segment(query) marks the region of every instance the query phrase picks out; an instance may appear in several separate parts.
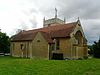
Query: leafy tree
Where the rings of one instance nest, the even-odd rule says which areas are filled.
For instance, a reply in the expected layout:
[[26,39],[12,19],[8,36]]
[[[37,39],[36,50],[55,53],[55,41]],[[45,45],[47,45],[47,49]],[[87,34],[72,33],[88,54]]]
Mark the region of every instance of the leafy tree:
[[5,35],[7,34],[5,33],[0,32],[0,53],[4,53],[5,56],[5,53],[9,53],[10,51],[10,41],[9,36]]
[[93,45],[93,53],[94,57],[99,58],[100,58],[100,38],[97,43],[96,40]]
[[93,55],[93,46],[92,45],[88,45],[88,47],[90,50],[88,52],[89,55]]

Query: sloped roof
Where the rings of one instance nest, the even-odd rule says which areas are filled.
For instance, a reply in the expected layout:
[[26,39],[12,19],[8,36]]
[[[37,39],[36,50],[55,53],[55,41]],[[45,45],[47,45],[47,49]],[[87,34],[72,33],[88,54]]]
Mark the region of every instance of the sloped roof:
[[77,23],[78,22],[71,22],[73,23],[64,24],[60,24],[55,26],[51,26],[38,29],[31,30],[27,31],[24,31],[19,33],[14,36],[13,37],[11,41],[13,42],[16,41],[32,41],[38,32],[41,32],[45,39],[50,43],[52,42],[52,38],[63,37],[70,37],[70,33],[72,32],[75,27]]

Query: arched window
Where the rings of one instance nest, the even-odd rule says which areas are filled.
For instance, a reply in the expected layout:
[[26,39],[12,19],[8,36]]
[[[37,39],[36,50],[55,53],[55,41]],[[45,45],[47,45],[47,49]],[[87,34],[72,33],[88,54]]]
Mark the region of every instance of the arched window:
[[77,31],[75,35],[76,40],[78,41],[78,45],[82,44],[83,42],[83,37],[81,31]]

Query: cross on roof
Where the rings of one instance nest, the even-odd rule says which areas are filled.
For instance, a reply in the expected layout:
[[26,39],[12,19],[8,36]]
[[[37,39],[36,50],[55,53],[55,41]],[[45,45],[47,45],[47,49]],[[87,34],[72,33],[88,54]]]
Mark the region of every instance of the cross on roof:
[[55,18],[57,18],[57,9],[55,7]]

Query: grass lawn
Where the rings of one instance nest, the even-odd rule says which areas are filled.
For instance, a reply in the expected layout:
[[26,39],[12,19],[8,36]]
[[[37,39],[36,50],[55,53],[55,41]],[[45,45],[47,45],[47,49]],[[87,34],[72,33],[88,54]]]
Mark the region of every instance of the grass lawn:
[[28,59],[14,58],[6,56],[5,57],[1,56],[0,59],[0,75],[100,75],[100,59],[94,59],[94,58],[86,60],[60,60],[62,61],[58,60],[46,60],[32,59]]

